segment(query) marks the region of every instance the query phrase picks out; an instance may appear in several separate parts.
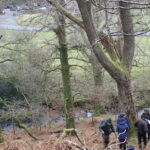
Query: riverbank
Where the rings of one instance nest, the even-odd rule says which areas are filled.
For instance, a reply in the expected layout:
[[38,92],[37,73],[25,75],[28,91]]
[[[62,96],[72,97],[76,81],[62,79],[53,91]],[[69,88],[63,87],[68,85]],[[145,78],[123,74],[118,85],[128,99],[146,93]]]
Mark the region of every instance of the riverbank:
[[[5,133],[4,136],[5,141],[4,143],[0,145],[0,150],[73,150],[73,147],[74,147],[74,150],[78,150],[78,148],[74,146],[73,146],[73,142],[75,145],[75,142],[78,146],[82,147],[81,143],[79,141],[76,136],[74,137],[68,137],[62,138],[62,133],[56,131],[60,131],[64,129],[64,124],[58,124],[60,125],[56,125],[39,128],[32,128],[30,129],[34,135],[40,139],[41,140],[34,141],[23,131],[9,132]],[[101,135],[101,134],[98,129],[99,123],[103,119],[111,117],[113,119],[113,123],[116,124],[116,120],[114,116],[108,115],[103,115],[100,117],[95,117],[93,121],[92,118],[87,118],[83,120],[77,121],[76,120],[76,125],[77,133],[79,137],[82,141],[88,148],[90,150],[94,149],[95,150],[102,150],[103,145],[103,141]],[[137,146],[137,141],[136,137],[129,139],[129,144]],[[115,136],[112,134],[110,138],[110,143],[114,143],[116,140]],[[69,144],[68,145],[68,141],[72,142],[72,144]],[[146,150],[149,150],[149,144]],[[118,150],[120,149],[115,149]]]

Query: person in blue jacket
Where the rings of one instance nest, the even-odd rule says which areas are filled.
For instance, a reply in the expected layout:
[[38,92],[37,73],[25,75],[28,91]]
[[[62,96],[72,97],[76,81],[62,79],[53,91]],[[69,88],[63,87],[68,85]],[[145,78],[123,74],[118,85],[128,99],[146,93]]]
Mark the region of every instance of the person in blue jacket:
[[117,121],[117,125],[116,132],[118,133],[118,137],[120,144],[119,146],[121,150],[126,150],[126,146],[128,135],[129,127],[130,129],[129,122],[128,123],[127,118],[123,115],[119,116],[119,117]]
[[[128,125],[130,131],[130,122],[125,113],[120,113],[118,117],[118,119],[124,117],[126,120],[127,125]],[[118,121],[117,119],[117,123],[118,125]]]

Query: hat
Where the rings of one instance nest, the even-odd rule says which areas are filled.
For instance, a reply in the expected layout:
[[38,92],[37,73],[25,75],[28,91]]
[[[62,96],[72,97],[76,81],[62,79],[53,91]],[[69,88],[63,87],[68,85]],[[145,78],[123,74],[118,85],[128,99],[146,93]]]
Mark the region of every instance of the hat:
[[126,114],[122,112],[122,113],[119,114],[119,118],[124,117]]
[[112,121],[110,117],[108,120],[109,123],[112,123]]

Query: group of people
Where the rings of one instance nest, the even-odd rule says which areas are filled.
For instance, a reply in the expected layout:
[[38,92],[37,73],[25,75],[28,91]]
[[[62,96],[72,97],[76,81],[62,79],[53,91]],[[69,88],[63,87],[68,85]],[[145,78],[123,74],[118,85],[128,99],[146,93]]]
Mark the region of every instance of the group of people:
[[[99,129],[102,133],[103,140],[104,144],[104,149],[108,148],[109,142],[109,137],[111,133],[114,133],[119,143],[119,146],[121,150],[130,150],[129,146],[127,149],[127,144],[128,134],[130,130],[130,123],[125,113],[120,113],[118,116],[117,122],[116,129],[114,127],[111,119],[103,120],[100,124]],[[146,148],[148,140],[150,140],[150,112],[148,110],[144,110],[144,112],[141,116],[141,119],[137,120],[134,124],[137,130],[137,132],[139,148],[139,149],[143,150],[142,149]],[[134,147],[133,147],[130,149],[134,149]],[[142,143],[143,141],[143,145],[142,147]]]

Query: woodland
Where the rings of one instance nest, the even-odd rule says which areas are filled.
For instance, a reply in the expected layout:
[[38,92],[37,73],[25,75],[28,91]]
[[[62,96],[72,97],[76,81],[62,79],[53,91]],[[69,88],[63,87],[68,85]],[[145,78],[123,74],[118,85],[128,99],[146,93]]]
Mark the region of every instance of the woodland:
[[[58,0],[0,0],[0,144],[0,150],[99,150],[103,150],[103,143],[102,136],[98,128],[101,121],[108,118],[112,118],[115,127],[118,113],[125,112],[131,123],[131,131],[128,144],[137,147],[137,140],[134,122],[139,118],[142,111],[146,108],[150,110],[150,42],[150,0]],[[115,143],[117,139],[114,135],[111,135],[111,143]],[[118,150],[120,149],[116,146],[112,148]],[[150,148],[149,144],[146,150]]]

